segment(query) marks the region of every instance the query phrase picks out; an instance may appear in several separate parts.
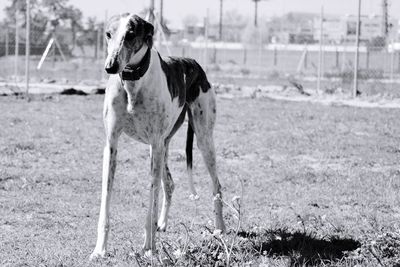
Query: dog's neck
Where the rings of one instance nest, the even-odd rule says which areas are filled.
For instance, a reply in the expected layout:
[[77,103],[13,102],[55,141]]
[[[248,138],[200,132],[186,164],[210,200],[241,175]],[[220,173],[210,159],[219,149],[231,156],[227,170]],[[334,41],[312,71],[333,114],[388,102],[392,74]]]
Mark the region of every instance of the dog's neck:
[[147,46],[143,46],[135,55],[131,60],[129,64],[125,67],[120,76],[122,85],[127,95],[127,113],[133,114],[133,110],[135,105],[137,96],[140,89],[147,76],[146,74],[149,70],[151,66],[153,60],[151,55],[153,50]]
[[[151,50],[149,47],[145,46],[140,49],[135,55],[134,59],[132,60],[133,62],[128,64],[124,69],[121,74],[121,79],[125,81],[136,81],[143,77],[148,70],[149,68],[151,56]],[[140,58],[138,59],[134,60],[136,59],[135,58]]]

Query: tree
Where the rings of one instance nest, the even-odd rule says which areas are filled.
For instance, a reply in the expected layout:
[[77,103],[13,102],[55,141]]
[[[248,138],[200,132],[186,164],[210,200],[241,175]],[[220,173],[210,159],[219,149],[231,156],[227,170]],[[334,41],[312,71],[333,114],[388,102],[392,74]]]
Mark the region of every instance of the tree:
[[220,5],[219,20],[219,40],[222,41],[222,35],[223,19],[223,0],[220,0]]
[[[4,8],[6,16],[4,19],[4,22],[9,25],[16,25],[18,22],[18,27],[22,28],[26,28],[26,0],[9,0],[10,4]],[[30,28],[31,32],[44,32],[46,27],[47,19],[44,13],[39,7],[39,0],[31,0],[31,26]],[[43,35],[31,35],[31,47],[39,46],[45,42]],[[11,31],[10,34],[10,39],[15,39],[15,32]],[[19,38],[23,40],[26,36],[22,34],[24,32],[20,30],[20,34]]]
[[258,25],[258,2],[262,1],[260,0],[251,0],[253,1],[255,6],[254,21],[254,26],[257,27]]
[[[31,37],[32,38],[31,42],[32,46],[42,46],[47,40],[53,30],[55,33],[60,32],[71,31],[72,41],[65,40],[64,34],[58,35],[59,41],[65,45],[69,44],[71,45],[70,50],[74,48],[77,32],[83,29],[82,22],[82,12],[77,8],[68,4],[69,0],[30,0],[31,8],[31,33],[41,33],[39,34],[32,34]],[[6,16],[5,20],[14,24],[16,23],[16,13],[25,15],[26,11],[26,0],[9,0],[10,4],[5,9]],[[24,29],[26,19],[23,19],[24,23],[20,26]],[[56,27],[58,30],[54,31]]]
[[102,23],[97,22],[97,19],[94,17],[88,17],[84,26],[84,29],[82,29],[78,32],[80,33],[77,39],[77,45],[80,46],[88,45],[92,46],[96,45],[97,39],[97,33],[99,30],[103,31],[102,27],[103,29]]
[[[41,4],[48,10],[48,15],[54,27],[58,27],[64,31],[70,29],[72,34],[72,43],[71,50],[73,50],[76,44],[76,39],[77,31],[83,31],[84,29],[82,21],[83,16],[81,10],[71,5],[68,5],[69,0],[42,0]],[[62,36],[57,36],[57,37],[62,39]]]
[[236,42],[241,40],[242,35],[243,31],[246,27],[248,19],[240,14],[237,10],[230,10],[225,13],[225,17],[224,22],[225,22],[223,40],[226,41]]
[[243,32],[241,40],[244,45],[246,46],[250,46],[255,45],[259,47],[260,43],[264,43],[268,42],[269,38],[269,35],[266,23],[261,23],[258,27],[254,26],[254,24],[249,22]]

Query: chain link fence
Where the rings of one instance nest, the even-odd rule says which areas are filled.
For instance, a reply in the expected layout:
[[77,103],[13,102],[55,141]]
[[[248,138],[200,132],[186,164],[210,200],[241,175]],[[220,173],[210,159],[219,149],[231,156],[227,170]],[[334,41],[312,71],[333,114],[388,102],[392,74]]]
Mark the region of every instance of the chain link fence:
[[[90,81],[101,81],[105,76],[102,70],[105,52],[103,36],[103,24],[98,24],[94,32],[81,32],[73,36],[73,29],[64,27],[62,30],[50,30],[44,31],[31,24],[30,37],[30,54],[29,58],[30,72],[30,83],[57,83],[70,84],[84,83]],[[25,26],[27,22],[23,16],[18,19],[19,22],[7,23],[5,30],[0,32],[0,78],[4,81],[12,83],[19,83],[25,79],[26,32]],[[90,44],[80,42],[80,35],[86,35],[84,40],[91,40]]]
[[[202,31],[202,41],[188,41],[181,38],[174,41],[163,39],[162,45],[157,47],[162,55],[184,56],[194,58],[202,64],[214,81],[241,83],[249,85],[287,85],[294,82],[299,83],[305,88],[316,91],[318,86],[321,92],[331,93],[351,91],[353,87],[356,49],[355,43],[354,16],[323,16],[317,15],[305,18],[305,30],[298,26],[291,29],[290,21],[286,23],[286,31],[273,29],[276,22],[266,21],[250,41],[220,42],[206,36],[207,30]],[[31,22],[30,41],[30,83],[88,84],[103,84],[106,77],[103,67],[105,55],[104,22],[96,23],[90,30],[77,31],[70,25],[44,30]],[[395,90],[400,81],[400,43],[397,43],[398,21],[389,18],[390,30],[384,37],[382,33],[383,16],[361,16],[358,80],[360,93],[383,93],[387,90]],[[26,39],[25,28],[26,22],[24,16],[18,16],[16,21],[6,24],[4,30],[0,32],[0,78],[3,82],[16,83],[24,80],[25,49]],[[283,38],[283,33],[289,37]],[[342,27],[341,32],[337,30]]]

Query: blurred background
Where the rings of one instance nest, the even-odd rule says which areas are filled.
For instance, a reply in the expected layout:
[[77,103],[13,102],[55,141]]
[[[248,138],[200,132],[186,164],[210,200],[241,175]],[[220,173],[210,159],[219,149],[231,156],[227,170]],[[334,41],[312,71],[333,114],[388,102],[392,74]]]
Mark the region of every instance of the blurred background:
[[22,89],[25,83],[88,84],[93,85],[102,84],[106,77],[103,66],[105,56],[104,27],[106,21],[113,15],[125,12],[136,13],[152,22],[156,26],[155,45],[162,55],[194,57],[205,69],[213,82],[255,86],[262,85],[296,86],[317,92],[342,92],[355,95],[365,92],[374,93],[387,89],[393,91],[400,82],[400,52],[399,19],[395,16],[400,13],[400,1],[388,0],[321,1],[313,0],[207,0],[202,1],[154,0],[141,1],[123,0],[103,1],[53,0],[7,0],[0,3],[0,82],[17,85]]

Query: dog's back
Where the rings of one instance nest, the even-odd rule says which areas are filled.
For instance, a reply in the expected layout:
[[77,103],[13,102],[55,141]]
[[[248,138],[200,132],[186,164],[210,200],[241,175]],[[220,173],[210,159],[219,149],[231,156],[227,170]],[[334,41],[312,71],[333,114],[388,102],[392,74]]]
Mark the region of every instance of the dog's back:
[[181,57],[160,57],[161,65],[162,69],[166,76],[167,81],[169,90],[172,98],[179,97],[179,104],[180,106],[186,103],[190,104],[200,95],[200,89],[204,94],[211,88],[210,84],[207,79],[206,75],[204,71],[200,65],[194,59]]

